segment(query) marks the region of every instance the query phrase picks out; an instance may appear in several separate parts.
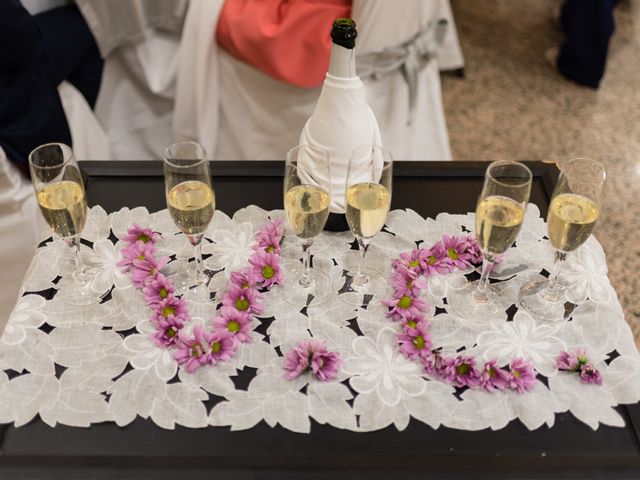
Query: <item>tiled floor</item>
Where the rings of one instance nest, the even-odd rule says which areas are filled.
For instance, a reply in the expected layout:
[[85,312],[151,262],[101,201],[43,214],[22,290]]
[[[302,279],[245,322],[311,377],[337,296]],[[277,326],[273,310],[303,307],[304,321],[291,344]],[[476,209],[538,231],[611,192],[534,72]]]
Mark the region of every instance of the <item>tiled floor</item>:
[[596,233],[608,256],[609,273],[636,337],[640,342],[640,187],[640,4],[629,0],[621,2],[616,12],[617,31],[612,43],[607,74],[599,92],[572,84],[559,75],[545,58],[545,51],[559,43],[562,37],[556,21],[560,0],[539,0],[528,2],[505,0],[484,0],[481,4],[467,0],[452,0],[466,61],[466,79],[445,76],[443,83],[445,109],[455,158],[485,160],[507,159],[552,161],[585,156],[600,160],[607,166],[609,177],[604,208]]

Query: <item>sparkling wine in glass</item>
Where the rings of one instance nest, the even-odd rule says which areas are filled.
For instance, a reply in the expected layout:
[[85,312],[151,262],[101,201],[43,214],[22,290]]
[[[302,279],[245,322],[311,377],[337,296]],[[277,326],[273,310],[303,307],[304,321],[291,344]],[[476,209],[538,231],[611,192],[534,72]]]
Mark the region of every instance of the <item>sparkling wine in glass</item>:
[[203,272],[201,243],[204,235],[213,217],[215,208],[215,195],[212,187],[209,166],[204,148],[199,144],[192,142],[181,142],[171,146],[166,150],[164,163],[166,198],[168,209],[171,217],[181,232],[185,234],[194,249],[195,263],[194,273],[190,275],[185,271],[179,272],[171,276],[177,291],[193,301],[208,302],[210,298],[207,277]]
[[360,294],[360,296],[341,295],[341,299],[358,307],[363,301],[362,295],[384,294],[388,283],[379,271],[367,268],[366,261],[367,252],[375,237],[384,227],[391,205],[393,181],[393,159],[391,153],[382,147],[367,145],[358,148],[352,152],[347,173],[345,198],[347,222],[358,243],[360,254],[360,260],[357,271],[348,273],[351,281],[349,287],[350,291]]
[[505,253],[514,243],[522,226],[531,190],[532,174],[528,167],[519,162],[499,161],[491,164],[487,170],[483,189],[477,204],[475,231],[478,242],[483,254],[483,264],[481,277],[478,282],[469,283],[461,289],[452,291],[447,297],[448,303],[461,317],[478,321],[489,321],[504,309],[500,299],[499,292],[489,284],[489,277],[498,255]]
[[58,294],[68,303],[74,305],[88,305],[99,302],[105,292],[96,292],[93,287],[94,272],[85,262],[82,256],[80,238],[87,219],[87,201],[83,182],[79,167],[73,155],[71,148],[63,144],[54,143],[38,147],[30,154],[29,163],[32,180],[40,210],[55,235],[59,236],[73,249],[75,260],[75,269],[72,275],[74,282],[67,288],[63,287]]
[[285,284],[285,298],[292,303],[298,305],[306,305],[312,295],[315,304],[319,304],[326,298],[330,288],[329,276],[317,269],[311,269],[311,250],[314,240],[322,231],[328,219],[331,201],[330,164],[327,152],[315,147],[304,145],[292,149],[287,155],[284,186],[284,206],[288,222],[295,235],[301,240],[303,251],[303,267],[293,272],[294,280]]
[[549,240],[555,251],[555,262],[549,279],[530,283],[524,286],[520,292],[520,304],[536,318],[549,321],[558,321],[565,318],[565,291],[558,281],[562,267],[569,254],[579,248],[590,236],[600,215],[600,208],[603,189],[606,178],[605,166],[596,161],[585,159],[576,159],[568,162],[563,168],[552,197],[547,219]]

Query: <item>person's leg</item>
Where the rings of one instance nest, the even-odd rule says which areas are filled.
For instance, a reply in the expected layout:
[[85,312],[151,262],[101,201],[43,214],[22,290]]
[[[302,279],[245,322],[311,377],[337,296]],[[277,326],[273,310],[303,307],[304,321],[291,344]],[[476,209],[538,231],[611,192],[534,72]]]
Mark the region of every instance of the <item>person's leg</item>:
[[558,70],[566,77],[578,83],[594,88],[598,88],[605,71],[610,38],[613,34],[615,27],[613,12],[615,0],[566,0],[562,12],[561,23],[566,34],[566,38],[561,48],[557,63]]
[[73,84],[83,95],[89,104],[94,108],[97,98],[102,76],[103,62],[94,38],[86,22],[76,7],[62,7],[45,12],[34,17],[39,25],[43,38],[43,43],[51,68],[54,81],[58,84],[65,80]]

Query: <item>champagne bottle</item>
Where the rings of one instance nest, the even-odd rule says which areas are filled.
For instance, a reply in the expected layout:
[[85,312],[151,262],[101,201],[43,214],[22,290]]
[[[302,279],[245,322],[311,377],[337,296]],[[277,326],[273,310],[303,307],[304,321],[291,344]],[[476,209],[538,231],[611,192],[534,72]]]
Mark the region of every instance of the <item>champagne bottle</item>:
[[[381,136],[377,120],[367,102],[364,84],[357,75],[356,62],[356,43],[357,33],[356,24],[352,19],[340,18],[335,21],[331,30],[332,48],[329,69],[317,104],[301,135],[300,144],[312,145],[326,150],[329,154],[331,166],[331,213],[325,229],[336,231],[349,230],[345,215],[345,195],[347,174],[351,152],[362,145],[382,145]],[[314,169],[314,160],[310,159],[302,168],[306,170],[308,177],[312,180],[321,169]]]

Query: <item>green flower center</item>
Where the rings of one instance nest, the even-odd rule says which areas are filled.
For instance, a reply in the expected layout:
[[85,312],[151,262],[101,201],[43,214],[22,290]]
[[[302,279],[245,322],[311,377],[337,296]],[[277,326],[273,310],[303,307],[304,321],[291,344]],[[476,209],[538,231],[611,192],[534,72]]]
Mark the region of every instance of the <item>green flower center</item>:
[[178,332],[176,328],[172,326],[168,328],[165,333],[167,337],[167,338],[171,339],[175,337],[176,336]]
[[412,305],[413,301],[411,297],[405,295],[400,299],[398,303],[398,307],[402,309],[409,309]]
[[415,329],[417,326],[417,322],[414,320],[411,320],[407,321],[406,325],[411,328]]
[[421,336],[417,336],[413,341],[413,345],[414,345],[416,349],[421,350],[425,348],[425,342],[423,337]]
[[428,261],[429,265],[433,266],[437,262],[437,258],[433,255],[432,255],[428,257]]
[[521,378],[521,374],[518,370],[514,370],[512,373],[514,377],[519,378]]
[[138,236],[138,240],[141,241],[146,244],[147,243],[152,239],[147,235],[145,234],[141,234]]
[[272,246],[269,246],[265,249],[266,253],[272,254],[276,251],[275,247],[271,245]]
[[459,258],[458,252],[454,249],[453,248],[449,248],[447,251],[447,255],[454,260],[458,260]]
[[221,351],[222,347],[221,343],[219,341],[215,341],[211,346],[211,349],[213,353],[218,353]]
[[588,358],[585,356],[578,356],[577,358],[579,367],[586,365],[588,362]]
[[494,378],[496,376],[496,372],[494,368],[490,367],[488,370],[489,379],[490,378]]
[[230,321],[227,326],[228,330],[229,331],[233,333],[240,331],[240,324],[236,321]]
[[138,259],[142,261],[146,260],[145,259],[145,255],[143,254],[139,254],[141,255],[137,256],[137,260]]
[[163,308],[162,313],[165,318],[168,318],[176,313],[176,308],[171,306],[168,306]]
[[421,263],[417,260],[415,260],[409,263],[409,265],[410,267],[415,268],[419,266],[420,264]]
[[469,364],[462,364],[456,367],[456,373],[459,375],[463,376],[468,375],[471,369]]
[[191,347],[191,356],[195,358],[198,358],[204,354],[204,351],[201,345],[199,344],[197,344]]
[[160,298],[165,299],[167,298],[169,293],[166,288],[164,288],[164,287],[160,289],[159,294]]
[[236,309],[239,311],[246,311],[248,310],[250,305],[249,302],[246,298],[239,298],[235,303]]
[[275,274],[275,272],[274,268],[268,265],[262,269],[262,274],[264,278],[268,280],[272,278]]

